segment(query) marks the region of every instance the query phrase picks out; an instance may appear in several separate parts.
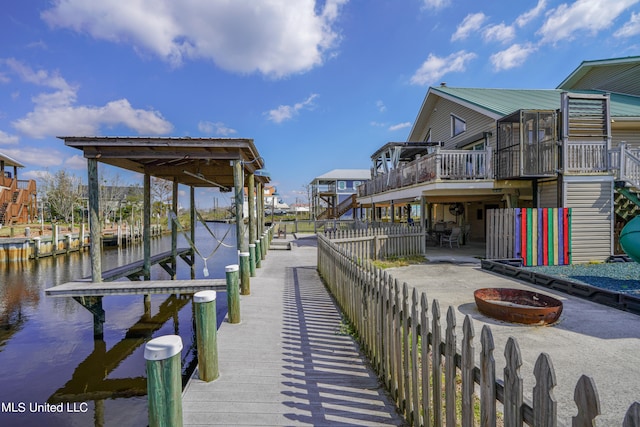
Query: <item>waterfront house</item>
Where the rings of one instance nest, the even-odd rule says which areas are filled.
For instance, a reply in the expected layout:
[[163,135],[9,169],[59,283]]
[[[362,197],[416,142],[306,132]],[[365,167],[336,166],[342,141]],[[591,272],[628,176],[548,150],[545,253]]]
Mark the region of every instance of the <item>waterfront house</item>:
[[370,180],[371,172],[366,169],[335,169],[313,179],[310,184],[311,188],[311,211],[314,218],[320,220],[325,219],[354,218],[356,215],[355,210],[356,206],[355,201],[358,186]]
[[529,90],[525,89],[458,88],[442,84],[428,90],[406,142],[386,144],[372,156],[372,181],[359,187],[358,204],[367,207],[392,206],[421,203],[425,213],[424,225],[431,229],[436,222],[448,222],[467,226],[472,238],[488,242],[495,237],[488,235],[487,217],[490,210],[501,208],[570,208],[571,237],[568,250],[573,262],[603,261],[615,252],[616,234],[627,219],[635,215],[639,202],[635,190],[640,184],[640,56],[584,62],[554,89]]

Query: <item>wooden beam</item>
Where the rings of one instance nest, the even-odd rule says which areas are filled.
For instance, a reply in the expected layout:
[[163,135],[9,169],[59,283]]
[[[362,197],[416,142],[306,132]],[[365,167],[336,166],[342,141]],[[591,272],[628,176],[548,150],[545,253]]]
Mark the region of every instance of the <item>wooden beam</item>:
[[234,182],[235,204],[236,236],[237,234],[237,249],[242,252],[244,245],[244,237],[242,232],[243,218],[243,183],[242,162],[238,160],[233,160]]
[[150,174],[144,174],[143,195],[143,252],[144,262],[143,273],[146,278],[150,277],[151,257],[151,208],[150,185]]

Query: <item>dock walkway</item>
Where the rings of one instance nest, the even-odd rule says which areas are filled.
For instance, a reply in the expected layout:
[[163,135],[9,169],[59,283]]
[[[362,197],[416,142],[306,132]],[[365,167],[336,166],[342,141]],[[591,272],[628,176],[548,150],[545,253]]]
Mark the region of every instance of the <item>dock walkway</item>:
[[378,426],[402,426],[404,422],[351,336],[345,333],[340,312],[321,281],[316,270],[315,236],[295,240],[290,251],[270,251],[266,260],[251,279],[251,296],[241,296],[241,324],[223,323],[218,332],[218,344],[220,377],[209,384],[199,380],[196,371],[186,387],[183,396],[183,426],[239,425],[267,426],[294,425],[337,426],[357,425]]

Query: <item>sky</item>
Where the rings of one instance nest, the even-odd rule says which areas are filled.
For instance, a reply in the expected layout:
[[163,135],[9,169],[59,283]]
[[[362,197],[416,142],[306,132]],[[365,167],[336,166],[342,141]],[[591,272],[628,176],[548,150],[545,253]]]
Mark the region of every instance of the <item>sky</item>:
[[[0,15],[0,151],[25,165],[18,178],[33,179],[63,169],[87,181],[86,163],[79,150],[67,147],[57,136],[147,136],[252,138],[281,197],[287,203],[307,203],[306,186],[317,176],[335,169],[370,169],[372,153],[389,141],[406,141],[428,88],[444,82],[451,87],[522,88],[553,89],[584,61],[640,55],[640,0],[532,0],[480,2],[473,0],[49,0],[5,0]],[[219,206],[229,202],[214,189],[197,190],[197,208],[209,208],[217,196]],[[139,185],[143,178],[121,170],[105,170],[106,176]]]

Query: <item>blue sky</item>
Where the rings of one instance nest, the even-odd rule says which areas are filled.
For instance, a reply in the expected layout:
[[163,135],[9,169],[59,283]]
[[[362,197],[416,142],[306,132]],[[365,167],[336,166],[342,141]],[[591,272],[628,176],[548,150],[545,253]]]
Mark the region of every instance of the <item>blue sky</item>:
[[[4,3],[0,21],[0,150],[27,166],[19,174],[24,180],[64,168],[86,181],[86,164],[78,151],[68,148],[55,136],[172,136],[253,138],[284,201],[306,201],[304,186],[317,176],[337,168],[370,168],[370,155],[388,141],[405,141],[428,88],[445,81],[451,87],[554,88],[583,61],[640,55],[640,0],[516,1],[392,0],[100,0],[10,0]],[[209,207],[215,195],[211,189],[197,194],[198,207]],[[122,180],[141,183],[141,178],[119,171]]]

